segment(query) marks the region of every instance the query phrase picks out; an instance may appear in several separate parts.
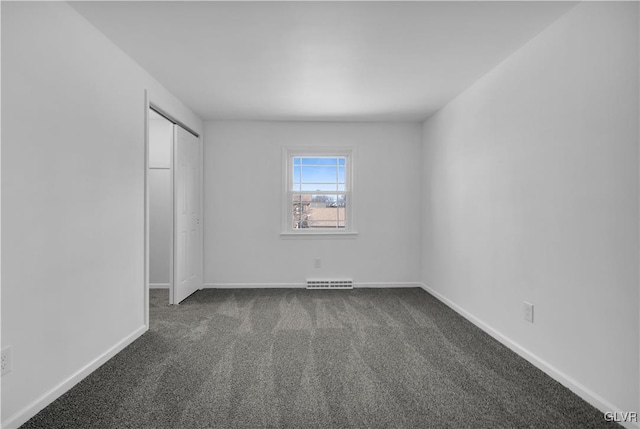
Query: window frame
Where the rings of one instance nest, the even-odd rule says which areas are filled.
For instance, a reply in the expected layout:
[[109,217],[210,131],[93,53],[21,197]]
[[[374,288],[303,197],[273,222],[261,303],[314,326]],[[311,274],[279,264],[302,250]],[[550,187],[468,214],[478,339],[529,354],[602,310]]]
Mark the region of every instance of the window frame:
[[[283,146],[282,151],[283,159],[282,168],[283,174],[282,197],[282,213],[281,238],[353,238],[357,236],[354,219],[353,178],[355,149],[351,147],[317,147]],[[301,193],[293,190],[294,179],[293,174],[294,158],[299,157],[345,157],[345,190],[334,192],[345,195],[347,203],[345,209],[345,228],[309,229],[304,228],[294,229],[293,225],[292,194]]]

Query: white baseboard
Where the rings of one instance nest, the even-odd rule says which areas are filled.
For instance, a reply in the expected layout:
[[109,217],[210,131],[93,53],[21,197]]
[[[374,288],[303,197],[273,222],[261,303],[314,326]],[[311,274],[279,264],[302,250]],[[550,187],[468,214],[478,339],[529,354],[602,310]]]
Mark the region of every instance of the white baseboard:
[[149,289],[169,289],[170,286],[169,283],[149,283]]
[[[489,325],[479,319],[441,294],[425,284],[420,282],[420,287],[491,336],[504,345],[541,370],[558,382],[604,413],[604,412],[627,411],[636,411],[634,410],[624,410],[614,405],[602,397],[551,364],[542,359],[535,354],[504,335]],[[636,429],[640,428],[639,423],[625,422],[618,422],[623,426],[630,429]]]
[[[242,289],[263,288],[267,289],[272,288],[306,288],[306,283],[204,283],[204,289]],[[354,288],[403,288],[422,287],[422,283],[416,282],[354,282],[353,284]]]
[[40,411],[57,399],[95,370],[122,350],[146,332],[148,328],[145,326],[141,326],[102,354],[39,398],[23,408],[8,419],[2,422],[1,427],[5,429],[13,429],[17,428],[26,422]]
[[417,282],[354,282],[354,288],[417,288],[421,287],[421,283]]
[[204,283],[203,285],[205,289],[245,289],[268,288],[303,288],[307,286],[303,283]]

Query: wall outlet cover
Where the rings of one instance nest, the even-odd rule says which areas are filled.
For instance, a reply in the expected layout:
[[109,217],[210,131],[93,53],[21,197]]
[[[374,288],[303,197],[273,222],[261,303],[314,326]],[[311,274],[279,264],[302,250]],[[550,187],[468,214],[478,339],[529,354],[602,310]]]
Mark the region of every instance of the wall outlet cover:
[[525,320],[529,321],[529,322],[533,323],[534,319],[534,308],[533,304],[527,302],[523,302],[523,310],[524,314],[523,315]]
[[3,376],[8,373],[12,371],[12,348],[13,347],[9,346],[2,349],[0,355],[0,359],[1,375]]

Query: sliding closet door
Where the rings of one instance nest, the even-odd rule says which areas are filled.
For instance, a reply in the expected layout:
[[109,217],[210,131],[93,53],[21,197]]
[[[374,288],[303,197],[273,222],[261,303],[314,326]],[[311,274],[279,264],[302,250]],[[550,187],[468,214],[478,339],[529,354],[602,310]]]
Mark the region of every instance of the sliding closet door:
[[177,304],[202,287],[202,271],[203,256],[201,214],[201,176],[200,171],[202,147],[200,139],[179,126],[175,124],[174,154],[174,283],[173,304]]

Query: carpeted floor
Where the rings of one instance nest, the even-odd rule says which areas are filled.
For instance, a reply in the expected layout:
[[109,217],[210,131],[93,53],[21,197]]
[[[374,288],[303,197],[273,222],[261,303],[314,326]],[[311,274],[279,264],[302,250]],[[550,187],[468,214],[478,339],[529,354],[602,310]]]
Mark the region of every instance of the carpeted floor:
[[358,289],[347,291],[288,289],[208,290],[199,291],[177,307],[168,306],[168,290],[151,290],[151,330],[21,427],[25,428],[255,428],[262,427],[337,428],[594,428],[618,426],[604,421],[601,413],[420,289]]

